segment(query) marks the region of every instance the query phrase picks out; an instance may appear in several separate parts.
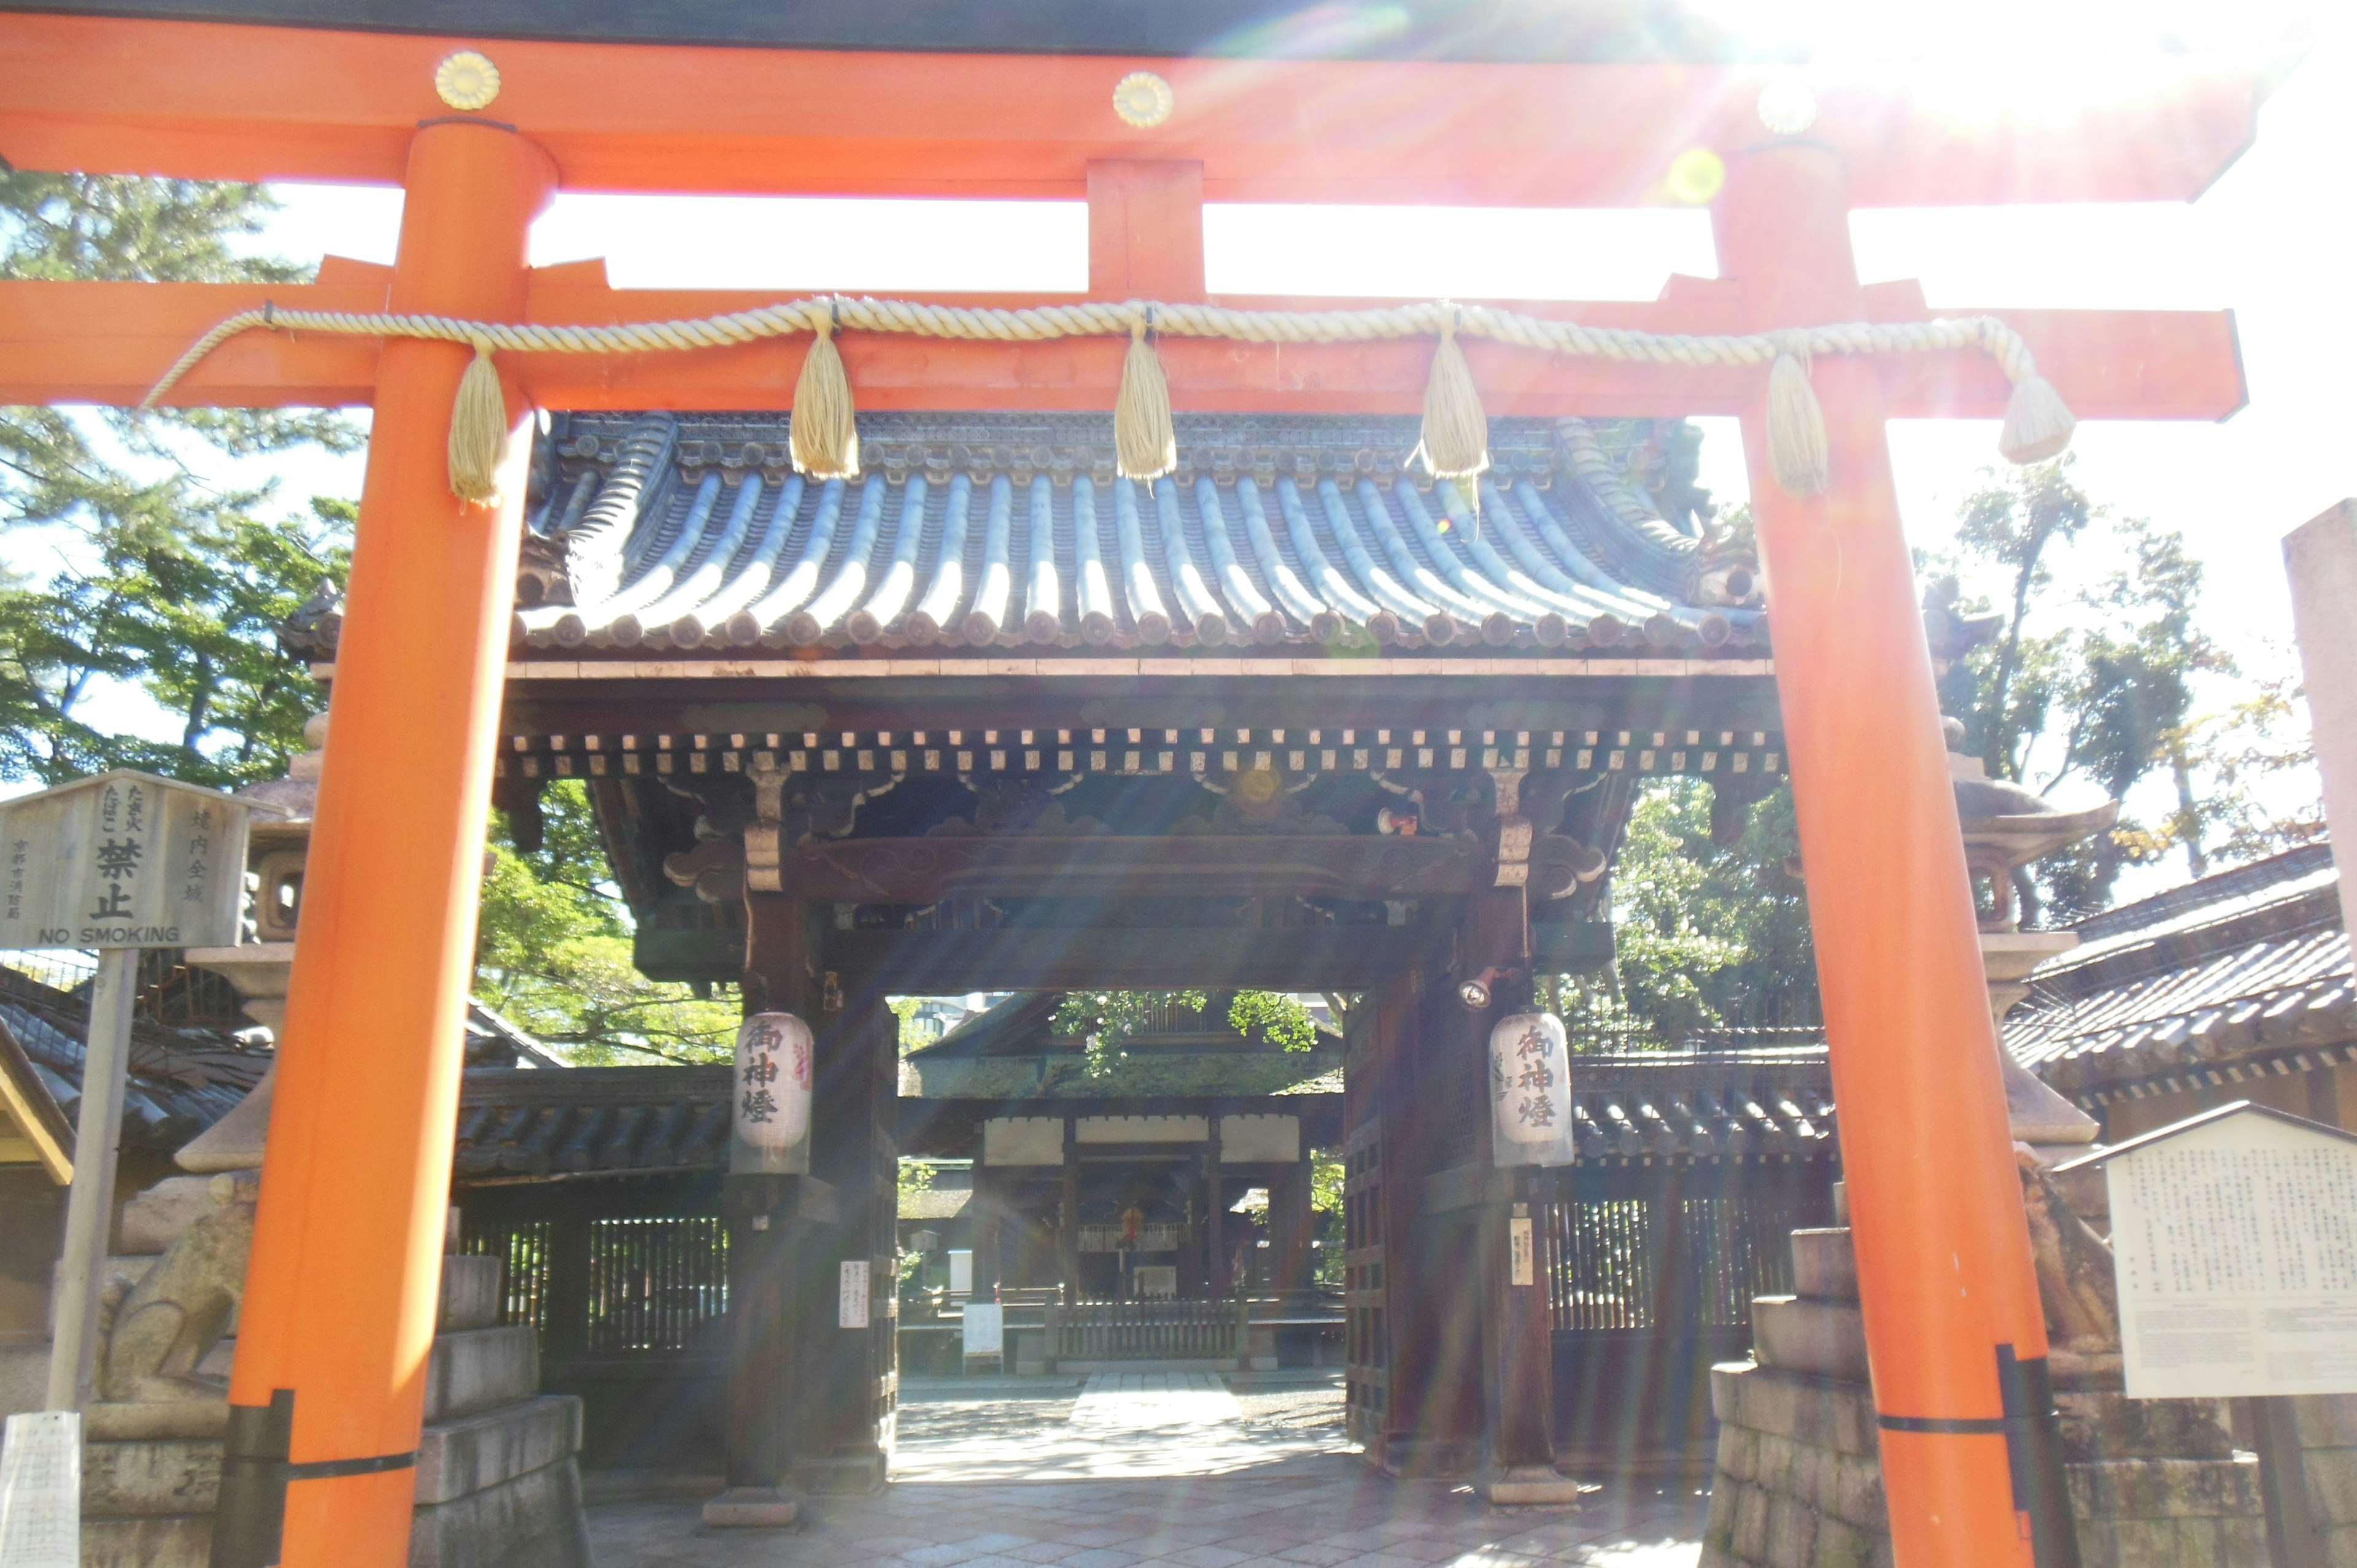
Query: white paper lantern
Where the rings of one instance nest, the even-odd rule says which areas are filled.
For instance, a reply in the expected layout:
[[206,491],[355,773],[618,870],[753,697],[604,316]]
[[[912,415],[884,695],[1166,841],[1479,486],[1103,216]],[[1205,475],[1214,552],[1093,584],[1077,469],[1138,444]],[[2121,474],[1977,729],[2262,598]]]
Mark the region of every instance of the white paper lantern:
[[767,1011],[746,1019],[737,1036],[734,1116],[737,1140],[751,1150],[788,1150],[804,1142],[810,1130],[813,1082],[813,1036],[808,1026],[795,1015]]
[[1490,1070],[1495,1164],[1501,1166],[1563,1165],[1575,1158],[1567,1044],[1564,1025],[1551,1014],[1525,1013],[1508,1016],[1496,1025],[1490,1038]]

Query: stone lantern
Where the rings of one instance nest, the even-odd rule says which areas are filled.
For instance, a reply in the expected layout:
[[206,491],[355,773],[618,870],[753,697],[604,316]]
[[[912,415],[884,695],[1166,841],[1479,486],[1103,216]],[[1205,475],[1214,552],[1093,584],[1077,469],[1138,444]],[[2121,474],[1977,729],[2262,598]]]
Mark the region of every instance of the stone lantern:
[[[323,713],[309,718],[303,733],[310,749],[291,758],[286,777],[248,787],[238,795],[253,805],[247,866],[254,879],[253,938],[233,947],[191,950],[185,955],[188,964],[222,975],[238,993],[243,1013],[276,1038],[282,1033],[306,858],[324,756],[328,715]],[[243,1101],[174,1156],[183,1169],[200,1174],[249,1169],[260,1165],[274,1085],[275,1059]]]
[[2110,829],[2117,819],[2119,802],[2108,801],[2081,811],[2064,811],[2017,783],[1987,778],[1982,759],[1961,754],[1964,725],[1952,717],[1943,722],[1949,746],[1948,758],[1969,870],[1977,885],[1986,880],[1989,892],[1979,923],[1979,938],[1993,1016],[1999,1023],[2000,1063],[2007,1091],[2009,1123],[2015,1142],[2030,1145],[2046,1165],[2080,1152],[2098,1136],[2098,1123],[2023,1067],[2002,1046],[2002,1021],[2007,1012],[2029,993],[2029,976],[2040,964],[2078,945],[2081,938],[2068,930],[2021,932],[2012,876],[2020,866]]

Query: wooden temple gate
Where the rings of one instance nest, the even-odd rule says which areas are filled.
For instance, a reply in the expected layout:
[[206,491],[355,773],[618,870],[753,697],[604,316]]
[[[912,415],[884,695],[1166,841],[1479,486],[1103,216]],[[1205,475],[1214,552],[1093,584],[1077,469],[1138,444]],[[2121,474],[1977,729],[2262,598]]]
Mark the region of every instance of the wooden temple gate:
[[[1548,1295],[1494,1282],[1508,1194],[1481,1186],[1437,1207],[1426,1177],[1489,1166],[1486,1036],[1539,974],[1590,967],[1610,950],[1599,876],[1641,779],[1705,780],[1732,823],[1783,777],[1774,696],[1750,565],[1653,507],[1665,428],[1496,422],[1497,467],[1480,492],[1399,476],[1406,421],[1181,416],[1182,467],[1152,485],[1120,478],[1095,422],[1039,417],[874,415],[865,432],[868,478],[816,484],[785,471],[780,422],[656,413],[561,418],[539,445],[495,794],[527,834],[552,781],[586,780],[653,972],[739,981],[748,1007],[794,1011],[818,1026],[820,1165],[809,1178],[729,1178],[732,1482],[790,1470],[803,1487],[866,1487],[884,1478],[895,1402],[890,1327],[880,1293],[867,1325],[839,1320],[834,1283],[846,1262],[883,1277],[892,1252],[894,993],[1244,986],[1362,993],[1366,1042],[1345,1075],[1355,1125],[1379,1124],[1386,1190],[1425,1196],[1387,1228],[1389,1313],[1415,1316],[1429,1369],[1387,1368],[1395,1423],[1376,1451],[1405,1466],[1420,1444],[1458,1467],[1519,1441],[1522,1465],[1551,1466],[1555,1422]],[[314,617],[314,658],[333,666],[333,609]],[[1372,602],[1364,645],[1336,643],[1351,608]],[[1500,1370],[1509,1334],[1539,1357],[1521,1376]],[[1469,1009],[1459,988],[1488,976],[1494,1000]],[[1437,1380],[1413,1403],[1397,1393],[1412,1374]]]
[[[488,504],[451,491],[452,418],[468,343],[260,330],[227,345],[174,391],[182,403],[373,404],[371,459],[334,663],[335,703],[236,1368],[224,1509],[250,1559],[280,1500],[289,1563],[401,1562],[432,1321],[486,794],[572,773],[715,901],[681,927],[741,934],[748,999],[796,1010],[819,1028],[821,1149],[813,1175],[732,1187],[733,1481],[880,1475],[893,1400],[888,1329],[834,1318],[836,1269],[890,1247],[890,989],[1228,983],[1370,991],[1387,1456],[1480,1436],[1493,1465],[1548,1462],[1546,1294],[1501,1280],[1505,1230],[1538,1187],[1494,1174],[1442,1223],[1432,1090],[1476,1057],[1487,1019],[1457,989],[1544,962],[1557,890],[1609,842],[1622,779],[1790,754],[1813,899],[1896,1551],[1908,1565],[2026,1562],[2003,1370],[2045,1356],[1931,677],[1883,433],[1889,416],[1994,417],[2008,378],[1973,346],[1819,357],[1823,482],[1772,462],[1765,360],[1562,358],[1483,341],[1467,357],[1492,415],[1740,415],[1776,634],[1772,675],[1731,576],[1647,585],[1594,553],[1577,522],[1685,555],[1658,518],[1556,510],[1567,465],[1505,460],[1458,510],[1395,479],[1413,431],[1328,441],[1179,431],[1178,451],[1230,451],[1143,497],[1063,438],[939,437],[942,464],[886,462],[819,527],[831,482],[788,476],[785,429],[640,446],[640,475],[680,473],[671,533],[639,529],[636,489],[595,429],[544,444],[602,469],[577,518],[545,519],[569,476],[545,473],[527,537],[521,455]],[[0,282],[0,398],[136,403],[198,336],[236,310],[401,311],[481,324],[642,322],[771,305],[764,295],[612,290],[597,267],[529,268],[526,227],[558,188],[1087,198],[1092,300],[1203,301],[1203,199],[1619,206],[1684,191],[1710,204],[1723,278],[1674,280],[1658,302],[1533,306],[1539,316],[1667,336],[1924,324],[1921,290],[1857,277],[1847,214],[1862,204],[2191,199],[2247,144],[2261,88],[2251,72],[2175,61],[2128,98],[1960,123],[1897,88],[1843,86],[1796,119],[1737,40],[1529,11],[1407,20],[1381,59],[1187,58],[1295,40],[1276,7],[1027,8],[985,38],[917,7],[712,5],[632,31],[572,8],[487,3],[488,44],[433,35],[436,7],[387,5],[365,34],[330,0],[251,7],[295,28],[184,22],[123,0],[108,15],[0,15],[0,148],[15,167],[403,183],[408,196],[393,268],[331,263],[310,285]],[[2230,319],[2215,314],[2003,312],[2080,416],[2219,419],[2242,401]],[[844,356],[868,407],[1011,416],[1113,406],[1124,341],[948,342],[853,332]],[[1178,406],[1300,421],[1413,412],[1425,399],[1428,343],[1190,340],[1162,346]],[[505,410],[780,409],[808,349],[798,339],[653,354],[500,352]],[[1324,815],[1342,832],[1173,831],[1220,789],[1220,810]],[[936,616],[932,564],[963,477],[970,575]],[[708,620],[687,601],[742,514],[716,585],[753,585]],[[1426,833],[1383,835],[1378,794],[1413,802]],[[1075,778],[1054,802],[1109,832],[1026,832]],[[520,542],[528,599],[521,650],[505,646]],[[1662,603],[1632,616],[1594,600],[1632,586]],[[750,532],[794,490],[793,529]]]

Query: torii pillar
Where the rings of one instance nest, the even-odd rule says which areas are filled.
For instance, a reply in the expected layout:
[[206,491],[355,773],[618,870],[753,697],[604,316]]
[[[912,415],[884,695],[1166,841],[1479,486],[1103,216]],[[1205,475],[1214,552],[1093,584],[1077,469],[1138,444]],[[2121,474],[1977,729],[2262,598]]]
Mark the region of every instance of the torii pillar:
[[[1840,1133],[1896,1559],[1907,1568],[1988,1568],[2009,1562],[2041,1568],[2077,1565],[2068,1500],[2040,1487],[2059,1480],[2045,1369],[2047,1344],[2022,1209],[1973,906],[1933,682],[1890,466],[1879,371],[1869,360],[1841,358],[1813,367],[1829,442],[1831,493],[1796,499],[1778,486],[1768,460],[1764,386],[1742,418],[1754,515],[1767,576],[1777,676],[1838,1104],[1846,1108]],[[1735,160],[1713,216],[1721,261],[1752,331],[1868,318],[1851,249],[1843,158],[1830,146],[1791,140],[1758,147]],[[1990,1522],[2014,1517],[2019,1537],[2007,1555],[1993,1556]]]
[[[316,825],[238,1345],[213,1563],[224,1565],[286,1562],[393,1567],[405,1563],[429,1351],[435,1326],[495,739],[518,549],[522,479],[521,448],[497,504],[463,503],[450,492],[446,456],[452,400],[472,352],[464,346],[403,339],[383,345]],[[411,144],[391,310],[515,320],[525,306],[527,227],[556,188],[552,161],[511,127],[450,118],[421,125]],[[276,1464],[286,1462],[282,1548],[274,1549]]]

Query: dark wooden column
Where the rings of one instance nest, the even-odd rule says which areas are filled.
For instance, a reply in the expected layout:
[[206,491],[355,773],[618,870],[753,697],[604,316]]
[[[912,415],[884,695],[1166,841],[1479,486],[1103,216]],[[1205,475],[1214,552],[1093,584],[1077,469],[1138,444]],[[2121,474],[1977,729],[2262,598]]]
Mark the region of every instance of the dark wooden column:
[[1298,1163],[1284,1169],[1274,1184],[1270,1195],[1270,1290],[1278,1296],[1290,1296],[1309,1290],[1313,1275],[1312,1241],[1315,1236],[1311,1153],[1305,1142]]
[[[1476,1139],[1477,1159],[1492,1194],[1479,1209],[1484,1436],[1483,1489],[1495,1503],[1576,1502],[1576,1486],[1555,1476],[1553,1331],[1542,1184],[1533,1169],[1497,1170],[1488,1094],[1483,1093]],[[1462,1067],[1487,1080],[1488,1036],[1499,1020],[1532,1007],[1527,904],[1522,886],[1502,886],[1469,898],[1458,940],[1458,980],[1494,969],[1511,977],[1492,983],[1491,1005],[1476,1011],[1458,1004]]]
[[1068,1117],[1064,1130],[1058,1239],[1059,1267],[1061,1279],[1061,1302],[1066,1305],[1078,1305],[1080,1283],[1080,1170],[1074,1122]]
[[1379,1003],[1374,1058],[1381,1123],[1383,1267],[1393,1367],[1382,1426],[1382,1465],[1394,1474],[1463,1473],[1478,1462],[1482,1441],[1481,1294],[1464,1285],[1480,1278],[1478,1221],[1469,1212],[1426,1213],[1428,1180],[1447,1165],[1467,1165],[1477,1152],[1446,1145],[1452,1095],[1463,1099],[1468,1073],[1487,1073],[1470,1051],[1470,1015],[1458,1002],[1444,955],[1435,955]]
[[978,1150],[973,1170],[973,1197],[971,1200],[973,1288],[971,1299],[986,1302],[996,1300],[996,1290],[1001,1276],[1001,1212],[997,1186],[991,1167],[985,1165]]
[[1224,1298],[1232,1284],[1225,1219],[1226,1208],[1222,1176],[1218,1120],[1215,1116],[1211,1119],[1210,1137],[1204,1153],[1202,1167],[1206,1197],[1206,1293],[1211,1298]]
[[[794,1217],[807,1177],[731,1175],[724,1180],[723,1214],[729,1231],[729,1316],[730,1372],[727,1387],[726,1479],[730,1488],[774,1488],[784,1485],[793,1461],[798,1285]],[[810,983],[807,907],[797,899],[769,895],[748,897],[748,950],[742,990],[747,1011],[782,1010],[808,1018],[814,992]]]
[[[839,1008],[813,1018],[815,1035],[813,1166],[797,1220],[797,1356],[804,1392],[795,1402],[794,1477],[807,1491],[863,1494],[885,1483],[897,1397],[893,1261],[897,1209],[896,1088],[897,1024],[878,987],[843,995]],[[869,1306],[860,1322],[845,1321],[843,1304],[846,1265],[866,1266]]]

